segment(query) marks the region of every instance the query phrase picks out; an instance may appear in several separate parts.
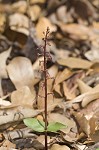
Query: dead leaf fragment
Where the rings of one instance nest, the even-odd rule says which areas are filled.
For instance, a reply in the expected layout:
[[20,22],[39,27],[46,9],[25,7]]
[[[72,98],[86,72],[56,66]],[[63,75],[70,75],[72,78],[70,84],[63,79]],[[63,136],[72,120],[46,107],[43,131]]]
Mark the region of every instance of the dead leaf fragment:
[[68,146],[56,144],[53,144],[53,145],[50,150],[70,150],[70,148]]
[[4,99],[0,98],[0,106],[7,106],[11,105],[11,102],[10,102],[6,100],[2,100]]
[[29,88],[30,87],[25,86],[26,87],[20,87],[22,88],[17,90],[13,92],[12,91],[11,98],[12,105],[18,105],[25,106],[33,108],[33,103],[35,99],[36,96],[35,89],[33,94],[33,91],[32,94]]
[[52,25],[52,24],[47,18],[43,17],[42,16],[39,20],[39,21],[36,26],[37,36],[38,38],[42,39],[44,37],[43,32],[46,31],[47,27],[51,28],[50,29],[50,33],[55,32],[57,29],[55,25]]
[[60,23],[58,24],[63,32],[66,33],[70,34],[71,38],[73,38],[75,41],[75,39],[80,40],[78,39],[86,40],[88,38],[89,34],[90,32],[91,34],[91,30],[87,27],[83,25],[79,24],[74,24],[76,23],[70,24],[66,24]]
[[94,88],[92,88],[83,82],[82,80],[78,79],[77,80],[77,81],[81,94],[85,93],[93,89]]
[[67,68],[65,69],[61,72],[62,71],[58,72],[58,73],[55,79],[55,83],[54,87],[65,80],[69,78],[72,74],[72,72],[68,69]]
[[17,57],[15,58],[11,61],[7,67],[8,74],[10,78],[14,85],[15,85],[16,89],[18,89],[24,86],[29,86],[30,88],[33,87],[34,79],[35,78],[34,75],[32,67],[32,63],[31,62],[28,58],[22,57]]
[[13,30],[17,32],[24,33],[22,34],[28,35],[29,33],[28,28],[29,30],[29,22],[28,18],[24,15],[19,13],[16,13],[9,16],[9,25],[12,31]]
[[65,81],[63,83],[63,91],[66,98],[66,99],[71,100],[75,98],[75,96],[76,96],[74,92],[72,92],[72,90],[68,88],[68,87]]
[[58,64],[69,67],[69,68],[76,69],[76,68],[81,69],[87,69],[91,67],[92,66],[92,62],[90,62],[86,60],[78,58],[70,57],[69,57],[65,59],[59,59],[57,60]]
[[21,0],[21,1],[16,2],[11,5],[12,7],[13,12],[23,13],[24,14],[25,13],[27,8],[27,4],[26,1]]
[[39,17],[41,12],[41,8],[37,5],[34,5],[30,7],[29,8],[28,12],[30,16],[32,21],[36,21]]
[[0,150],[16,150],[15,147],[16,147],[15,144],[11,143],[9,140],[5,140],[3,143],[3,144],[0,148]]

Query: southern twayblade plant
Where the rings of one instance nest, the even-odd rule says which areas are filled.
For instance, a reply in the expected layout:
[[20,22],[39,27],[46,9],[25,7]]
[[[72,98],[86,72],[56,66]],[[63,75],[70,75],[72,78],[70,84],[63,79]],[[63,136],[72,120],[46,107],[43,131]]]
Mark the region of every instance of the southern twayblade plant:
[[[48,93],[47,90],[47,81],[48,79],[52,79],[54,78],[50,78],[50,76],[47,69],[47,63],[48,59],[50,62],[52,59],[50,54],[51,53],[47,51],[47,45],[51,46],[50,45],[48,41],[50,31],[48,27],[47,28],[46,32],[42,33],[44,34],[44,38],[43,39],[44,45],[39,47],[39,48],[41,51],[41,53],[38,53],[38,56],[43,56],[44,58],[44,60],[39,62],[39,66],[40,65],[42,69],[40,69],[41,73],[42,71],[44,76],[44,81],[42,83],[42,88],[44,88],[45,94],[44,96],[38,95],[39,96],[43,98],[44,98],[45,104],[44,111],[45,109],[44,113],[45,117],[44,116],[44,121],[41,121],[35,118],[30,118],[24,119],[24,121],[25,125],[29,127],[35,131],[40,132],[44,132],[45,136],[45,150],[48,150],[47,141],[47,136],[48,132],[55,132],[55,133],[61,129],[66,128],[66,125],[63,124],[58,122],[52,122],[48,124],[47,115],[47,104],[48,106],[47,100],[47,96],[50,94],[54,94],[52,93]],[[43,68],[42,66],[43,64]]]

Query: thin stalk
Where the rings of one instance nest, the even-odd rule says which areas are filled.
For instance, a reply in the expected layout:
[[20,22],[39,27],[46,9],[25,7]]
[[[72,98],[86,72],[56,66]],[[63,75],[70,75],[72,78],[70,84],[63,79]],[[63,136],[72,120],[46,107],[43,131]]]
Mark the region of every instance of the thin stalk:
[[45,87],[45,150],[48,150],[47,143],[47,69],[46,64],[47,62],[46,53],[47,39],[47,33],[48,35],[47,31],[45,36],[44,43],[44,73]]

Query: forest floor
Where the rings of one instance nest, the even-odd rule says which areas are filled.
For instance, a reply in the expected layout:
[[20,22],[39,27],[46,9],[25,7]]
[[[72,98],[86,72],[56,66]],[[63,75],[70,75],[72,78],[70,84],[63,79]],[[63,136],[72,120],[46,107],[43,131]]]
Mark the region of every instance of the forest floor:
[[99,0],[26,0],[0,0],[0,150],[44,150],[44,133],[37,132],[25,126],[22,119],[34,117],[41,121],[44,121],[44,89],[41,84],[44,79],[41,69],[43,69],[43,56],[38,57],[37,53],[42,53],[42,47],[43,43],[42,38],[44,37],[43,32],[45,32],[48,26],[50,30],[49,42],[51,46],[47,46],[47,49],[52,59],[47,61],[48,75],[49,78],[47,84],[48,93],[54,93],[48,95],[48,123],[55,121],[55,122],[59,122],[67,126],[67,127],[58,131],[58,133],[48,133],[48,144],[49,150],[99,150]]

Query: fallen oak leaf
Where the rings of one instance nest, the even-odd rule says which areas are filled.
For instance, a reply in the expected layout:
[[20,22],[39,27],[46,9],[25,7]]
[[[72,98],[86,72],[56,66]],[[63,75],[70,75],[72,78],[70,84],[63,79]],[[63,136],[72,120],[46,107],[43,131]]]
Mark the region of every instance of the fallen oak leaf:
[[12,60],[11,61],[7,67],[7,69],[9,77],[13,83],[15,85],[16,89],[20,89],[21,87],[26,86],[30,87],[31,90],[34,84],[34,80],[35,78],[33,70],[31,61],[27,58],[23,57],[17,57]]
[[83,59],[71,57],[69,57],[65,59],[58,59],[57,62],[59,65],[66,66],[72,69],[87,69],[91,67],[93,63],[89,61]]

